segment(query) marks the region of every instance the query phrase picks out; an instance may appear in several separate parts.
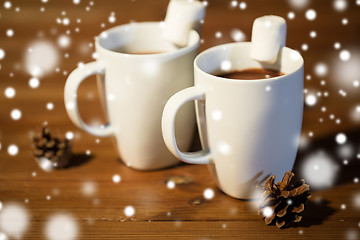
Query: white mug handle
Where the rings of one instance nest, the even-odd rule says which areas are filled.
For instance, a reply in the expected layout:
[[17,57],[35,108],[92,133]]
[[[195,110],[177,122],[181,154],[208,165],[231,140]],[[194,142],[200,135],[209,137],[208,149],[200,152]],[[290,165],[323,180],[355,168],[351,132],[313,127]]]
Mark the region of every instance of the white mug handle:
[[196,100],[201,100],[205,99],[205,92],[200,89],[200,88],[195,86],[181,90],[170,98],[167,102],[163,111],[162,120],[162,130],[164,141],[167,146],[172,153],[181,160],[188,163],[197,164],[209,164],[211,157],[209,150],[203,150],[196,152],[190,152],[184,153],[180,151],[177,145],[175,135],[175,118],[178,111],[182,105],[189,101]]
[[69,76],[66,82],[64,92],[65,107],[68,114],[73,123],[84,130],[93,135],[102,137],[107,136],[113,135],[114,131],[113,127],[111,123],[103,127],[95,127],[85,124],[80,115],[78,110],[77,97],[77,91],[79,86],[81,82],[91,75],[98,74],[104,74],[104,66],[100,62],[97,61],[89,63],[75,69]]

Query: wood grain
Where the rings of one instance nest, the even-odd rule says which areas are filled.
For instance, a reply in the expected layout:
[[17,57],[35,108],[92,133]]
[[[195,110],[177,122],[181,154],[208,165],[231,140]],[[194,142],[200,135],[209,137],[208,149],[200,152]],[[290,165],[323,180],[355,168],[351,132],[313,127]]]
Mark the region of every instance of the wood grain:
[[[309,44],[309,50],[301,52],[306,60],[305,71],[313,77],[304,83],[307,89],[329,93],[329,97],[319,97],[315,107],[305,107],[303,123],[303,136],[313,131],[314,137],[308,138],[309,146],[300,149],[295,166],[295,172],[299,175],[302,164],[309,155],[320,150],[327,152],[339,166],[338,178],[331,188],[311,192],[313,196],[301,223],[282,230],[264,224],[256,212],[253,202],[233,199],[219,191],[205,166],[181,164],[177,167],[151,172],[139,172],[126,167],[120,161],[110,138],[98,139],[76,128],[67,117],[63,102],[63,89],[67,76],[79,63],[93,61],[90,54],[95,50],[88,45],[103,29],[132,21],[159,21],[164,18],[168,0],[95,1],[89,12],[84,9],[91,3],[84,1],[75,6],[71,1],[50,1],[46,4],[39,1],[13,1],[13,7],[8,10],[1,8],[0,28],[1,32],[0,47],[5,50],[7,56],[1,61],[0,82],[0,201],[5,205],[14,201],[25,206],[31,216],[30,226],[22,239],[46,239],[44,228],[49,217],[57,213],[68,213],[78,221],[80,231],[77,239],[276,239],[351,239],[349,234],[355,234],[359,240],[360,209],[353,200],[359,195],[359,183],[354,183],[354,178],[359,177],[360,160],[355,157],[359,150],[360,124],[349,117],[350,111],[360,102],[358,89],[349,92],[346,98],[339,96],[338,80],[329,68],[329,75],[323,78],[317,77],[312,70],[316,62],[324,62],[331,66],[331,59],[337,58],[338,52],[332,46],[338,40],[344,48],[357,47],[360,42],[358,8],[354,1],[348,2],[349,6],[345,12],[335,12],[330,1],[312,1],[308,7],[316,9],[318,18],[312,23],[304,18],[305,10],[293,10],[286,1],[275,0],[267,1],[258,0],[248,1],[246,10],[229,8],[230,1],[209,1],[204,28],[202,51],[212,46],[233,41],[230,34],[232,29],[241,29],[249,41],[252,22],[256,17],[266,14],[277,14],[286,18],[289,11],[294,11],[296,18],[288,21],[288,46],[300,50],[303,43]],[[63,134],[68,131],[74,131],[74,166],[58,171],[44,172],[38,167],[32,156],[30,145],[32,133],[48,120],[49,126]],[[45,39],[56,44],[57,37],[71,30],[71,47],[60,50],[59,71],[43,77],[39,88],[32,89],[27,85],[31,76],[24,70],[23,57],[30,43],[37,40]],[[78,97],[82,116],[90,123],[103,124],[105,120],[96,87],[94,76],[81,85]],[[334,137],[340,131],[347,134],[349,143],[354,149],[347,165],[343,165]],[[167,189],[166,179],[171,176],[185,176],[193,180],[190,184],[178,185],[173,189]],[[215,197],[198,205],[189,204],[191,200],[202,199],[203,190],[211,187],[215,192]],[[22,110],[22,118],[16,122],[10,118],[10,111],[15,108]],[[10,157],[6,149],[11,143],[19,146],[19,154]],[[69,26],[58,25],[55,18],[63,18],[62,10],[71,21]],[[16,96],[10,100],[3,93],[8,86],[16,88]],[[124,208],[129,205],[135,207],[135,215],[129,218],[124,215]],[[107,21],[112,11],[116,15],[116,23],[111,24]],[[89,184],[94,187],[94,192],[88,195],[83,191]],[[10,28],[16,32],[12,38],[6,37],[5,31]],[[121,175],[121,183],[114,183],[111,178],[116,174]],[[331,113],[341,120],[341,125],[328,118]],[[310,30],[316,30],[318,35],[314,40],[309,37]],[[340,20],[345,17],[349,20],[348,26],[342,26]],[[49,101],[55,106],[51,112],[45,108]],[[224,36],[218,40],[215,36],[216,31],[221,31]],[[319,81],[325,78],[327,86],[321,86]],[[326,113],[319,110],[326,105]],[[90,155],[84,154],[88,150],[92,151]],[[81,18],[81,23],[76,23],[77,18]],[[80,29],[79,33],[74,32],[76,27]],[[69,58],[64,57],[65,52],[69,54]],[[346,205],[346,209],[341,208],[342,203]],[[20,12],[14,11],[18,5]],[[44,12],[39,11],[41,7],[45,8]],[[323,123],[318,122],[323,117]]]

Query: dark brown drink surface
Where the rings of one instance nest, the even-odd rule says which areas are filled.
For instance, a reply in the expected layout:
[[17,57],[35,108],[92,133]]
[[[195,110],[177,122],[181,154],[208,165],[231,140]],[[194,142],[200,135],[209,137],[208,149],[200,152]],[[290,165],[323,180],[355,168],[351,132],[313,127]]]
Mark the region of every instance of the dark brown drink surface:
[[267,79],[284,75],[285,74],[277,70],[261,68],[248,68],[250,69],[245,69],[240,71],[236,71],[218,74],[217,76],[225,78],[241,80],[250,80],[263,79]]

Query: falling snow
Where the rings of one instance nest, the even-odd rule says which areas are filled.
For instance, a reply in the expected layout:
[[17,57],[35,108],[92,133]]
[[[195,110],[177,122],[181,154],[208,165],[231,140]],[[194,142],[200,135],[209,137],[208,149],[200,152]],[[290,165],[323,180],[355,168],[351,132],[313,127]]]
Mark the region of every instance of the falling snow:
[[38,78],[34,77],[30,79],[29,82],[29,86],[32,88],[38,88],[40,84],[40,82]]
[[219,110],[214,110],[211,115],[214,120],[216,121],[220,121],[222,118],[222,112]]
[[6,9],[10,9],[12,7],[12,3],[9,1],[5,1],[4,4],[4,8]]
[[315,31],[310,31],[309,35],[311,38],[315,38],[317,36],[317,32]]
[[13,109],[10,114],[11,118],[14,120],[19,120],[22,116],[22,112],[18,109]]
[[58,45],[62,48],[66,48],[70,46],[71,42],[70,37],[67,35],[62,35],[58,37]]
[[25,57],[25,65],[28,72],[31,76],[35,77],[39,77],[48,73],[52,72],[55,67],[58,63],[59,55],[57,48],[49,41],[41,40],[42,41],[37,41],[31,44],[26,52]]
[[66,138],[66,139],[71,140],[74,138],[74,133],[70,131],[66,132],[66,136],[65,134]]
[[222,37],[222,32],[219,31],[215,33],[215,37],[219,39],[220,38]]
[[12,29],[8,29],[6,32],[6,35],[9,37],[13,37],[14,35],[14,31]]
[[295,9],[300,10],[305,8],[309,5],[310,1],[311,0],[288,0],[289,4]]
[[225,60],[221,62],[220,69],[225,72],[231,71],[230,70],[232,66],[232,65],[231,61],[227,60]]
[[86,181],[82,183],[81,187],[81,191],[83,195],[88,197],[92,196],[96,193],[97,189],[97,186],[95,182],[91,181]]
[[124,210],[124,213],[126,217],[130,217],[134,216],[135,212],[135,211],[134,207],[130,206],[126,206]]
[[316,96],[312,94],[308,94],[305,99],[305,101],[306,105],[310,106],[314,106],[317,102],[317,100]]
[[241,2],[239,3],[239,7],[241,10],[245,10],[247,7],[247,6],[246,2]]
[[209,200],[213,198],[215,194],[213,190],[214,189],[208,188],[204,190],[203,195],[205,199]]
[[79,229],[77,221],[70,215],[62,213],[59,213],[52,216],[50,216],[46,223],[45,228],[45,234],[48,240],[76,240],[79,233]]
[[307,51],[309,47],[308,48],[308,44],[302,44],[301,48],[303,51]]
[[5,233],[0,232],[0,240],[8,240],[9,239]]
[[19,150],[17,145],[13,144],[12,144],[10,145],[9,145],[7,150],[9,155],[14,156],[18,154]]
[[340,12],[346,10],[347,6],[347,1],[345,0],[334,0],[333,3],[333,5],[334,9]]
[[15,96],[16,92],[14,88],[12,87],[7,87],[4,92],[4,95],[8,98],[13,98]]
[[315,19],[317,15],[316,11],[312,9],[310,9],[306,11],[305,15],[308,20],[311,21],[315,20]]
[[70,20],[67,18],[63,18],[62,20],[62,24],[65,26],[69,25],[70,24]]
[[245,41],[246,37],[244,33],[241,30],[237,29],[233,29],[230,34],[231,34],[231,38],[235,41],[237,42],[241,41]]
[[342,50],[339,54],[339,56],[340,60],[345,61],[349,61],[351,56],[350,52],[347,50]]
[[267,207],[263,209],[263,213],[262,213],[265,217],[269,217],[273,215],[273,210],[269,207]]
[[354,80],[353,82],[353,86],[357,88],[357,86],[358,88],[360,84],[358,80]]
[[347,139],[346,135],[344,133],[340,133],[338,134],[337,134],[335,139],[338,144],[342,144],[346,143]]
[[167,184],[167,188],[170,189],[174,189],[175,187],[175,182],[173,181],[168,181]]
[[317,152],[305,158],[301,165],[301,174],[304,179],[306,179],[307,183],[314,188],[324,188],[331,187],[335,182],[338,170],[338,167],[330,156],[323,152]]
[[121,180],[121,176],[117,174],[113,175],[112,179],[114,183],[119,183]]
[[0,48],[0,60],[4,59],[5,55],[5,51],[4,50]]
[[288,16],[288,18],[292,20],[293,19],[295,18],[295,13],[293,12],[289,12],[287,16]]
[[223,155],[229,155],[231,152],[231,148],[229,144],[227,142],[223,141],[219,141],[217,145],[217,149],[219,152],[220,153]]
[[238,3],[236,0],[232,0],[230,3],[230,7],[233,8],[237,7]]
[[[356,209],[360,210],[360,193],[356,193],[353,197],[352,203],[353,205]],[[359,181],[358,179],[357,182]]]
[[322,63],[317,63],[314,68],[315,72],[318,77],[322,77],[326,76],[327,72],[328,72],[328,68],[326,64]]
[[22,205],[15,203],[7,203],[9,204],[4,204],[3,208],[0,212],[0,229],[7,235],[14,238],[18,239],[22,238],[23,235],[27,229],[29,225],[29,215],[27,211]]
[[54,109],[54,104],[52,102],[48,102],[46,105],[46,107],[49,111]]
[[109,23],[113,23],[117,20],[116,19],[114,12],[112,12],[108,19]]
[[341,44],[339,42],[335,42],[334,45],[335,50],[336,49],[340,49],[341,48]]

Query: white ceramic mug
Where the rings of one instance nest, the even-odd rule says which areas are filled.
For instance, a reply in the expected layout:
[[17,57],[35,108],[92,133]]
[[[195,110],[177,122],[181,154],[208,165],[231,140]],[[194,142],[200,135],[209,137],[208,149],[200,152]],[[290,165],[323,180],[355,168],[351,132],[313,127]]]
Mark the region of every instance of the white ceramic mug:
[[[221,45],[211,48],[199,54],[194,62],[195,76],[195,86],[182,90],[170,98],[164,109],[162,123],[163,136],[166,144],[173,154],[185,162],[197,164],[210,164],[210,169],[217,181],[218,186],[227,194],[233,197],[244,199],[251,198],[256,185],[263,181],[267,176],[274,175],[280,180],[286,171],[291,170],[296,156],[301,129],[303,108],[303,59],[298,52],[285,47],[280,50],[277,62],[273,64],[262,65],[250,58],[250,51],[251,43],[244,42]],[[177,112],[183,104],[192,100],[197,100],[197,119],[204,151],[192,153],[184,153],[179,150],[174,133],[174,120]],[[236,80],[214,76],[220,72],[241,70],[249,68],[262,68],[279,69],[284,75],[268,79],[250,80]]]
[[[101,33],[96,39],[95,43],[98,56],[97,60],[76,69],[69,75],[65,87],[65,106],[70,119],[79,127],[91,134],[98,136],[115,136],[120,157],[130,167],[141,170],[150,170],[164,168],[175,164],[179,162],[168,150],[165,145],[161,133],[161,114],[167,100],[175,93],[180,90],[193,85],[193,61],[199,51],[199,34],[195,31],[191,31],[187,46],[180,48],[162,38],[162,33],[164,29],[164,22],[144,22],[142,23],[132,23],[112,28]],[[109,120],[109,124],[103,127],[90,126],[83,122],[80,116],[77,105],[77,90],[81,82],[89,76],[94,74],[104,74],[104,79],[107,111]],[[190,147],[195,126],[195,116],[193,106],[189,105],[182,113],[177,122],[177,135],[181,140],[181,145],[185,150]]]

